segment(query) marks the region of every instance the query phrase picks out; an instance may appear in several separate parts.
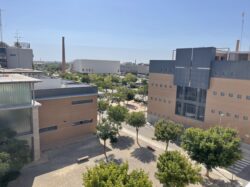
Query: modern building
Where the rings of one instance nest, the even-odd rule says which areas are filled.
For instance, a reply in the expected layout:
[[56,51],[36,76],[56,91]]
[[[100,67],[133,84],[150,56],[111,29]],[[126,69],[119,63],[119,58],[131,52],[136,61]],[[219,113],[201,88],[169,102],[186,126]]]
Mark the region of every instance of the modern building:
[[249,56],[250,52],[232,52],[214,48],[215,47],[209,47],[205,48],[193,48],[177,49],[175,60],[150,60],[149,77],[148,110],[148,121],[152,123],[159,119],[169,119],[183,124],[188,127],[191,126],[203,128],[208,128],[215,125],[219,125],[236,129],[244,142],[250,143],[250,61]]
[[4,68],[0,68],[0,74],[20,74],[31,77],[36,78],[42,78],[44,76],[44,72],[38,70],[28,69],[20,68],[8,69]]
[[122,74],[131,73],[137,74],[138,71],[137,64],[132,62],[125,62],[120,65],[120,70]]
[[17,133],[17,138],[27,140],[28,144],[29,144],[33,154],[34,160],[40,159],[40,149],[39,130],[38,109],[40,106],[40,104],[34,100],[34,83],[40,82],[39,80],[22,75],[18,74],[0,74],[0,130],[5,128],[9,128],[13,130]]
[[137,65],[137,72],[138,74],[147,75],[149,74],[149,64],[148,64],[141,63]]
[[8,46],[8,45],[4,43],[0,43],[0,66],[4,68],[23,68],[32,69],[33,67],[33,51],[27,43],[15,43],[15,45],[13,46]]
[[42,151],[52,147],[55,145],[81,137],[87,134],[96,132],[97,116],[97,95],[98,97],[97,87],[84,84],[77,84],[71,81],[67,81],[59,79],[53,79],[49,78],[47,79],[40,79],[43,81],[35,85],[35,97],[38,102],[42,105],[39,109],[39,120],[40,142]]
[[82,59],[84,60],[74,60],[71,65],[71,70],[74,72],[90,74],[120,74],[120,63],[119,61],[103,60],[88,60]]

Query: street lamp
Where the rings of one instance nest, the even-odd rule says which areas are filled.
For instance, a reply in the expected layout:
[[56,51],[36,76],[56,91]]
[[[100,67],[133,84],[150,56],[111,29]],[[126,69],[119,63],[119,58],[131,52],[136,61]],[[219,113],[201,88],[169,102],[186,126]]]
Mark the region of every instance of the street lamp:
[[219,125],[220,127],[222,119],[222,118],[224,115],[224,113],[220,113],[219,116],[220,114]]

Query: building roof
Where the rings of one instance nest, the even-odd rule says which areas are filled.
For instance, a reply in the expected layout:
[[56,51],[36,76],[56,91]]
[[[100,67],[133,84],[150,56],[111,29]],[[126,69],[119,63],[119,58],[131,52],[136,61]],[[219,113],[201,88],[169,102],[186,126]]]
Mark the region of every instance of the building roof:
[[31,82],[35,83],[36,82],[40,82],[40,80],[38,79],[33,78],[19,74],[0,74],[0,83],[16,83],[27,82]]
[[4,73],[4,74],[8,73],[6,74],[15,73],[26,73],[39,74],[44,72],[36,70],[30,69],[20,68],[16,68],[10,69],[0,68],[0,73]]

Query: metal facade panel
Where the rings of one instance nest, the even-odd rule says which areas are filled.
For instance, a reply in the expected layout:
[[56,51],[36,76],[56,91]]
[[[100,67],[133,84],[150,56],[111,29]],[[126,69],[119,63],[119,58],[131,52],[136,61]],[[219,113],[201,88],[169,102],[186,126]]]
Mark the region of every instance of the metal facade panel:
[[210,70],[202,69],[192,69],[191,72],[191,76],[190,87],[197,88],[208,89],[210,84]]
[[174,69],[175,61],[171,60],[150,60],[149,71],[151,73],[157,73],[172,74],[174,73]]
[[177,68],[179,66],[184,67],[182,66],[186,67],[190,67],[191,63],[192,53],[192,48],[187,48],[185,49],[177,49],[176,52],[176,64]]
[[216,53],[216,48],[212,47],[207,47],[209,48],[194,48],[193,51],[193,55],[192,66],[195,67],[206,67],[210,68],[211,66],[211,62],[215,59]]

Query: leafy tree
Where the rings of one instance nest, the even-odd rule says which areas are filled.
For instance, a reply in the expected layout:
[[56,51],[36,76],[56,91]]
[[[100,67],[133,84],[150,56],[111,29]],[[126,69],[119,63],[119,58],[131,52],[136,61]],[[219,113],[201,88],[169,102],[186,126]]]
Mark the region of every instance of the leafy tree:
[[105,113],[103,112],[107,110],[109,103],[107,101],[103,100],[99,100],[98,103],[98,111],[100,115],[100,119],[102,118],[102,114]]
[[118,131],[119,133],[119,131],[122,127],[121,128],[121,123],[124,122],[128,112],[127,108],[126,108],[122,106],[119,105],[115,106],[110,106],[108,109],[108,119],[115,124],[116,124],[116,126]]
[[103,140],[104,143],[103,147],[104,145],[104,153],[106,160],[107,161],[108,161],[106,153],[106,140],[110,139],[115,136],[116,136],[117,132],[117,129],[115,128],[114,127],[108,120],[104,119],[102,122],[97,125],[97,134],[99,138]]
[[113,162],[107,163],[102,162],[99,164],[92,168],[88,168],[86,173],[83,174],[83,185],[86,187],[139,187],[152,187],[152,183],[149,179],[147,174],[142,170],[133,170],[129,175],[128,171],[129,169],[127,163],[121,164],[119,165]]
[[133,100],[135,95],[133,90],[129,89],[126,89],[125,95],[126,93],[125,98],[127,101]]
[[86,74],[82,75],[81,76],[81,82],[86,83],[90,83],[90,79],[88,75]]
[[143,112],[133,112],[129,114],[127,119],[127,123],[132,126],[136,128],[136,135],[137,143],[139,146],[138,136],[139,128],[145,126],[146,121],[145,116]]
[[126,83],[130,83],[135,82],[137,81],[137,77],[131,73],[127,73],[125,76],[124,80]]
[[156,178],[166,187],[184,187],[190,184],[194,184],[198,183],[202,181],[202,178],[200,174],[201,168],[197,166],[193,166],[192,164],[187,158],[177,151],[166,151],[166,152],[159,156],[158,162],[157,163],[157,167],[158,171],[156,173]]
[[240,141],[235,130],[230,128],[214,127],[207,130],[203,130],[198,128],[190,128],[186,130],[182,138],[182,147],[187,151],[191,158],[199,163],[204,164],[207,170],[206,176],[209,177],[209,171],[216,167],[227,167],[233,164],[241,158]]
[[31,152],[27,143],[27,141],[21,140],[19,140],[15,138],[16,134],[15,132],[7,128],[1,128],[0,131],[0,186],[3,186],[7,184],[9,179],[9,174],[14,172],[18,173],[21,168],[27,163],[30,161],[31,156]]
[[157,141],[161,141],[166,142],[166,150],[168,149],[169,141],[176,141],[181,135],[183,131],[183,126],[179,124],[174,123],[174,122],[169,120],[167,121],[163,120],[159,120],[156,124],[155,126],[155,130],[154,134],[156,138]]

